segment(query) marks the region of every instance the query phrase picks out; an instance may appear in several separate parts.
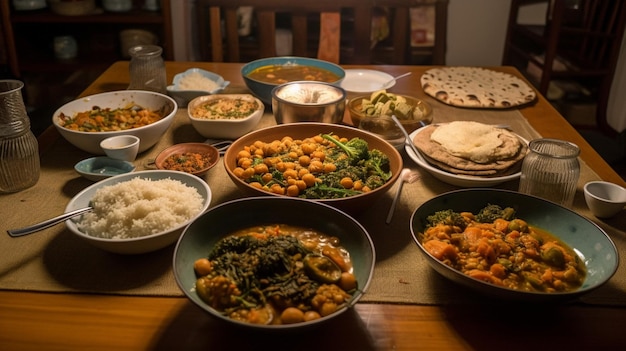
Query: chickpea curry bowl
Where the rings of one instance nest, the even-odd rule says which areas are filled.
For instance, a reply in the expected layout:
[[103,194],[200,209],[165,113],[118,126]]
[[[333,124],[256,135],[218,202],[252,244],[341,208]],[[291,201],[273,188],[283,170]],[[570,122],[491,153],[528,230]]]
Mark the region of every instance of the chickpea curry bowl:
[[264,112],[265,106],[260,100],[249,94],[216,94],[200,96],[190,101],[188,105],[188,116],[192,125],[199,134],[206,138],[229,139],[235,139],[249,132],[257,126]]
[[617,269],[619,258],[615,245],[604,231],[591,221],[571,210],[543,199],[512,191],[495,189],[464,189],[443,194],[427,201],[414,211],[410,222],[413,238],[431,266],[444,277],[478,291],[497,298],[540,302],[567,301],[598,288],[610,279]]
[[375,260],[375,250],[371,239],[365,228],[349,215],[328,205],[296,198],[266,196],[233,200],[211,208],[186,228],[176,245],[173,262],[174,275],[180,288],[191,301],[210,314],[229,323],[260,329],[289,329],[315,325],[333,318],[351,308],[365,293],[372,278]]
[[140,141],[139,152],[143,152],[156,144],[171,125],[178,109],[176,102],[169,96],[151,91],[129,90],[124,90],[91,95],[74,100],[65,104],[55,111],[52,118],[53,124],[62,136],[70,143],[80,149],[95,155],[103,155],[104,151],[100,148],[100,142],[109,137],[119,135],[133,135],[139,137]]
[[264,195],[303,198],[330,205],[353,214],[362,211],[386,193],[397,180],[403,166],[401,155],[391,144],[377,136],[355,128],[334,124],[304,123],[283,124],[262,129],[249,133],[235,141],[224,154],[224,163],[227,173],[233,182],[243,191],[256,196]]

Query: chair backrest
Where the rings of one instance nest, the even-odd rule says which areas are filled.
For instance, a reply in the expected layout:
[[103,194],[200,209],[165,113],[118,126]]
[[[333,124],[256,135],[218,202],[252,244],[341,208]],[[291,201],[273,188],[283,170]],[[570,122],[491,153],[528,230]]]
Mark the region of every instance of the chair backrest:
[[[291,31],[291,47],[293,56],[315,57],[336,63],[368,64],[373,63],[373,51],[371,46],[372,20],[373,9],[377,7],[389,8],[389,18],[392,64],[406,64],[411,50],[410,44],[411,32],[410,8],[421,6],[436,6],[436,32],[432,64],[443,64],[445,59],[446,16],[448,0],[315,0],[311,1],[295,0],[198,0],[196,6],[199,49],[202,59],[217,62],[243,62],[258,58],[277,56],[276,36],[277,32],[277,22],[285,22]],[[240,23],[237,8],[251,6],[254,10],[255,32],[250,37],[240,37],[239,32]]]

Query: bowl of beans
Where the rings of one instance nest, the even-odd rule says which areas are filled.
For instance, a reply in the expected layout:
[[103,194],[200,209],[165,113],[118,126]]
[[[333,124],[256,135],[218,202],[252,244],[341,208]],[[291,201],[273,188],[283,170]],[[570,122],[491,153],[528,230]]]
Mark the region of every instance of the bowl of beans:
[[598,288],[608,281],[616,272],[619,260],[617,249],[609,236],[599,226],[570,209],[540,198],[509,190],[472,188],[448,192],[428,200],[415,210],[411,218],[410,226],[413,239],[432,268],[446,278],[468,288],[498,299],[537,302],[560,302],[569,301]]
[[186,172],[197,176],[201,176],[205,174],[216,165],[220,157],[219,152],[215,147],[205,143],[181,143],[169,147],[160,152],[155,159],[155,166],[157,169],[166,170]]
[[91,154],[104,155],[100,142],[109,137],[120,135],[133,135],[140,138],[139,154],[143,152],[156,144],[172,123],[178,109],[177,103],[170,96],[150,91],[125,90],[97,94],[80,98],[67,103],[55,111],[52,118],[53,124],[62,136],[74,146]]
[[252,93],[264,102],[268,106],[272,104],[272,90],[276,87],[282,84],[295,81],[311,81],[324,82],[339,86],[345,77],[345,70],[340,66],[327,61],[317,59],[300,57],[285,56],[283,57],[276,57],[264,58],[252,61],[244,65],[241,70],[241,73],[245,83]]
[[216,94],[212,95],[206,95],[198,97],[189,102],[187,111],[190,122],[196,131],[205,138],[224,139],[235,139],[247,133],[256,127],[264,113],[265,105],[260,100],[249,94]]
[[224,164],[228,175],[237,186],[249,195],[262,196],[298,197],[327,204],[350,213],[358,213],[366,209],[391,189],[396,181],[403,166],[402,157],[396,148],[381,138],[371,133],[351,127],[335,124],[302,122],[276,125],[253,131],[234,141],[224,155]]

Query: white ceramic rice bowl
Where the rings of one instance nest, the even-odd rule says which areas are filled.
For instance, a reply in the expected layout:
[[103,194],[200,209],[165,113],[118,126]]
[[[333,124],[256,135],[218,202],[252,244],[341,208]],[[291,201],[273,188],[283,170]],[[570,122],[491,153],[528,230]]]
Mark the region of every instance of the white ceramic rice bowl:
[[179,181],[188,186],[195,188],[204,199],[203,206],[200,212],[185,222],[171,229],[147,236],[125,239],[110,239],[91,236],[80,231],[74,221],[80,217],[70,219],[65,222],[68,229],[78,237],[101,249],[115,253],[124,254],[140,254],[158,250],[172,244],[177,241],[186,226],[197,218],[208,209],[212,199],[212,193],[207,183],[201,178],[184,172],[161,170],[150,170],[124,174],[105,179],[86,188],[71,199],[65,208],[65,212],[87,207],[97,190],[105,186],[112,185],[140,177],[144,179],[159,180],[168,178]]
[[[94,155],[105,155],[99,143],[106,138],[118,135],[133,135],[140,138],[139,153],[145,151],[156,144],[171,125],[178,109],[177,103],[169,96],[151,91],[131,90],[123,90],[97,94],[76,99],[64,105],[55,111],[52,118],[53,125],[66,140],[78,148]],[[121,131],[99,132],[84,132],[71,130],[61,126],[59,117],[61,113],[68,116],[73,116],[77,113],[90,110],[95,106],[114,109],[119,108],[124,108],[134,104],[155,111],[161,111],[163,118],[151,124],[137,128]]]

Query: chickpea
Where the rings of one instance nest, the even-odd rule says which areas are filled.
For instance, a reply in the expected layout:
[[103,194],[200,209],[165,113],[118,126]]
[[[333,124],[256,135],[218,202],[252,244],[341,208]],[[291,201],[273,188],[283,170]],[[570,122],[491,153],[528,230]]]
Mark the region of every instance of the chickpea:
[[323,166],[323,172],[326,173],[330,173],[336,171],[337,168],[335,164],[333,163],[324,163]]
[[346,189],[350,189],[352,188],[354,183],[352,179],[349,177],[345,177],[340,180],[340,185]]
[[312,161],[308,167],[309,172],[314,173],[318,173],[323,171],[324,167],[323,163],[320,161]]
[[272,184],[270,187],[270,192],[280,195],[284,195],[285,193],[285,188],[278,184]]
[[311,154],[315,151],[316,151],[317,147],[316,144],[312,143],[305,143],[307,144],[302,144],[301,148],[304,154],[310,155]]
[[307,187],[311,187],[315,185],[316,179],[316,178],[312,173],[308,173],[303,175],[302,176],[301,178],[304,183],[305,183]]
[[346,291],[349,291],[357,288],[357,283],[356,278],[353,273],[346,272],[342,272],[340,280],[338,284],[340,288]]
[[358,180],[354,182],[353,187],[354,190],[362,190],[363,186],[364,186],[363,182],[364,181]]
[[314,311],[308,311],[304,313],[304,321],[310,321],[315,320],[321,318],[321,316],[318,312]]
[[289,196],[295,197],[299,195],[300,191],[299,187],[298,186],[294,184],[295,185],[290,185],[288,186],[286,191],[286,195]]
[[265,183],[266,183],[270,182],[273,178],[272,174],[270,173],[264,173],[261,177],[262,181]]
[[252,182],[250,183],[249,184],[249,185],[255,188],[262,189],[263,187],[263,185],[261,183],[257,182]]
[[245,169],[246,168],[248,168],[252,166],[252,162],[253,163],[251,158],[246,158],[238,160],[238,166],[239,166]]
[[254,166],[255,175],[256,174],[261,174],[268,173],[269,171],[269,169],[267,165],[262,163],[263,164],[258,164]]
[[305,190],[307,188],[307,184],[302,180],[300,179],[295,181],[295,185],[297,186],[300,191]]
[[243,150],[239,151],[236,157],[238,159],[246,158],[250,158],[252,156],[249,151],[250,150]]
[[322,151],[316,151],[311,154],[311,158],[314,159],[318,160],[323,162],[325,160],[326,154]]
[[206,258],[200,258],[194,262],[194,271],[195,271],[197,275],[202,276],[208,275],[212,270],[212,266],[210,261]]
[[252,177],[255,173],[255,172],[254,168],[250,167],[244,170],[242,177],[244,179],[248,179]]
[[327,301],[320,306],[319,312],[321,316],[327,316],[333,313],[337,310],[337,304],[333,302]]
[[311,161],[311,159],[309,156],[305,155],[298,157],[298,162],[301,166],[305,167],[308,166]]
[[235,167],[237,168],[233,169],[233,174],[238,178],[243,178],[244,170],[242,167]]
[[283,177],[286,179],[292,179],[290,178],[297,179],[298,177],[298,172],[294,169],[289,169],[285,171],[284,170]]
[[290,159],[297,159],[301,156],[296,151],[292,151],[288,153],[287,156]]

